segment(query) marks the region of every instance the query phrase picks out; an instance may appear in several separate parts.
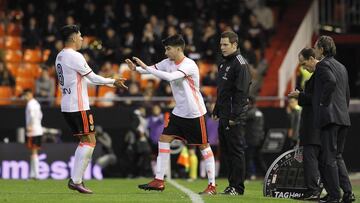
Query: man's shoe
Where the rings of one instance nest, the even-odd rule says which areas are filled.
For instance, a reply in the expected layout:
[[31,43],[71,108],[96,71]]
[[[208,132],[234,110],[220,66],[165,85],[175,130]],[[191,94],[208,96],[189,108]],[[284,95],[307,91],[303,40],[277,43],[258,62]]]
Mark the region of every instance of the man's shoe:
[[215,195],[217,193],[216,190],[216,186],[214,186],[210,183],[204,191],[199,193],[201,195]]
[[342,199],[342,201],[340,202],[345,203],[350,203],[355,201],[356,199],[354,193],[349,192],[351,193],[344,193]]
[[333,198],[328,195],[330,194],[325,195],[323,198],[320,198],[319,203],[340,203],[340,199]]
[[243,192],[238,192],[234,187],[228,186],[224,191],[222,194],[227,195],[243,195]]
[[326,201],[330,198],[329,194],[326,194],[325,196],[319,199],[319,203],[323,203],[328,202]]
[[150,182],[146,184],[140,185],[138,185],[138,188],[145,190],[150,190],[163,191],[165,189],[165,185],[164,180],[155,179]]
[[68,188],[72,190],[76,190],[81,193],[86,194],[93,194],[93,193],[90,189],[86,188],[83,182],[79,184],[75,184],[72,180],[73,179],[69,179],[68,184]]

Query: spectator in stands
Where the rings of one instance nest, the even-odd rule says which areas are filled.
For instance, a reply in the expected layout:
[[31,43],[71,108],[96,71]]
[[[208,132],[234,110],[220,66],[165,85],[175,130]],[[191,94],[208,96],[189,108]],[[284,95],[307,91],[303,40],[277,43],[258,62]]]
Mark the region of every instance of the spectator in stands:
[[167,27],[166,32],[162,38],[165,38],[169,36],[172,36],[178,33],[178,32],[175,26],[171,25]]
[[137,43],[133,32],[129,30],[130,31],[126,31],[122,40],[120,50],[121,56],[120,61],[124,61],[125,59],[130,57],[133,56],[136,50]]
[[98,74],[104,77],[109,78],[109,77],[112,78],[114,77],[116,73],[114,71],[112,67],[112,63],[109,61],[105,61],[101,67],[101,68]]
[[135,17],[134,17],[132,9],[130,4],[129,3],[125,3],[122,8],[123,10],[119,12],[117,12],[117,19],[120,19],[120,28],[123,29],[129,30],[133,30],[132,27],[133,29],[132,25],[134,24]]
[[274,29],[274,18],[272,10],[268,7],[266,5],[264,0],[260,0],[258,5],[253,11],[254,14],[257,18],[259,22],[262,26],[264,29],[265,33],[265,37],[268,42],[268,37],[273,33]]
[[249,18],[250,22],[250,26],[249,24],[247,35],[258,55],[257,57],[260,58],[264,55],[263,54],[265,46],[265,41],[264,37],[265,33],[263,28],[259,22],[258,21],[257,17],[253,14],[251,14]]
[[84,36],[96,36],[99,34],[98,30],[101,19],[99,17],[98,9],[95,3],[93,2],[86,2],[84,5],[84,13],[83,11],[81,17],[82,31]]
[[39,101],[43,104],[47,104],[50,105],[54,102],[52,100],[55,95],[55,80],[49,76],[48,70],[44,69],[45,70],[42,70],[41,76],[36,80],[35,85],[35,96],[40,99],[44,99],[47,101]]
[[246,36],[246,28],[243,24],[242,18],[238,15],[236,14],[232,16],[231,23],[231,27],[234,32],[238,34],[239,40],[239,44],[242,44]]
[[160,20],[156,17],[158,16],[152,15],[150,18],[149,22],[151,25],[153,29],[154,34],[159,38],[161,37],[164,30],[164,25],[163,21]]
[[218,39],[215,27],[210,25],[207,25],[205,28],[202,39],[202,48],[203,56],[202,58],[210,62],[215,62],[215,60],[218,48]]
[[15,85],[15,81],[13,77],[10,73],[6,67],[5,63],[1,62],[0,63],[0,86],[9,86],[14,87]]
[[143,58],[145,63],[155,63],[156,60],[157,62],[159,57],[160,51],[161,50],[163,50],[161,43],[158,37],[154,33],[152,25],[149,23],[147,23],[144,28],[142,37],[141,41],[142,53],[141,52],[142,58]]
[[42,32],[42,39],[44,39],[42,44],[42,48],[47,49],[53,49],[55,45],[56,37],[57,31],[58,33],[57,26],[55,19],[55,16],[52,14],[48,14],[47,17],[47,21],[46,21],[44,26],[43,27],[44,30]]
[[242,56],[246,59],[249,65],[253,67],[252,68],[256,69],[257,67],[257,60],[256,56],[255,51],[254,51],[250,40],[246,39],[243,43],[243,47],[241,51]]
[[185,43],[186,44],[184,52],[188,57],[193,59],[195,60],[200,59],[200,51],[199,49],[200,45],[200,41],[194,33],[194,31],[192,27],[190,26],[186,26],[183,31]]
[[125,101],[125,105],[127,106],[135,109],[142,105],[139,101],[134,101],[130,98],[133,97],[143,97],[143,96],[140,91],[140,87],[139,87],[138,83],[131,83],[127,86],[129,87],[128,92],[125,92],[124,96],[127,97],[129,97],[129,99]]
[[217,83],[217,76],[218,70],[216,65],[214,64],[212,65],[211,66],[210,70],[203,79],[202,84],[203,82],[203,86],[211,86],[216,87]]
[[41,38],[40,29],[38,26],[38,22],[36,18],[34,17],[30,17],[26,26],[22,34],[23,43],[23,47],[26,48],[34,49],[40,46],[41,42]]
[[75,25],[76,22],[74,17],[71,15],[67,15],[69,16],[66,16],[65,20],[65,24],[68,25]]
[[[116,16],[116,15],[113,8],[111,4],[107,4],[104,6],[104,10],[102,18],[102,26],[103,28],[107,28],[111,27],[113,28],[117,26],[118,22]],[[123,28],[125,28],[124,26]]]
[[50,54],[46,62],[45,61],[45,65],[49,68],[54,66],[57,54],[58,53],[63,49],[64,45],[62,40],[56,40],[54,46],[51,50]]
[[119,58],[117,58],[119,50],[119,48],[121,44],[120,38],[117,36],[115,30],[112,28],[110,27],[106,29],[106,34],[104,38],[103,39],[103,50],[104,60],[108,60],[112,62],[113,63],[117,62],[121,59]]

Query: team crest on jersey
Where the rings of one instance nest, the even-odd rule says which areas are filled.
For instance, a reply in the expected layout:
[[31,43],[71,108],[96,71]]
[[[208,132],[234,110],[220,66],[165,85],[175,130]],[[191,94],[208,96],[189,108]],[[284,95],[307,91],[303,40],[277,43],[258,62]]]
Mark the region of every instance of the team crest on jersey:
[[90,124],[94,124],[93,115],[91,114],[89,114],[89,122]]

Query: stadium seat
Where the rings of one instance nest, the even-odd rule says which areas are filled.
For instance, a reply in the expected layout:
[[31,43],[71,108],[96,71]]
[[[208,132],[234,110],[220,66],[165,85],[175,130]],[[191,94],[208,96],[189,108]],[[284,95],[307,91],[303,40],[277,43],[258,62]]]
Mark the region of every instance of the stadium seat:
[[202,78],[210,71],[211,65],[211,64],[206,63],[202,62],[198,62],[199,70],[200,74],[200,78]]
[[4,36],[5,34],[5,27],[3,23],[0,23],[0,37]]
[[6,62],[15,63],[20,63],[22,59],[22,52],[19,50],[6,50],[5,56],[5,60]]
[[9,100],[2,100],[4,99],[8,99],[12,97],[13,97],[13,89],[11,87],[7,86],[0,86],[0,105],[7,105],[11,104],[11,101]]
[[19,64],[21,63],[6,63],[6,66],[9,71],[10,72],[12,76],[16,77],[17,76],[17,72],[21,65]]
[[34,80],[33,78],[21,77],[16,77],[16,85],[22,87],[20,88],[25,89],[29,88],[34,90]]
[[4,49],[5,47],[5,42],[4,37],[0,36],[0,49]]
[[9,23],[6,27],[6,35],[16,36],[20,36],[21,34],[22,28],[21,23]]
[[6,36],[5,39],[5,49],[20,50],[21,48],[21,43],[22,45],[21,38],[22,37],[16,36]]
[[24,61],[30,63],[38,63],[42,62],[43,58],[42,60],[42,54],[40,49],[26,49],[24,53]]
[[[116,88],[114,88],[106,86],[99,86],[98,93],[98,98],[110,98],[114,96],[115,94]],[[108,107],[113,106],[113,102],[111,101],[98,101],[97,103],[96,101],[96,106],[101,107]]]
[[216,97],[217,91],[216,87],[210,86],[203,86],[201,89],[205,96],[207,96]]
[[24,63],[23,65],[23,69],[24,69],[31,74],[31,77],[36,78],[38,78],[40,75],[42,70],[39,64],[29,63]]
[[98,90],[98,94],[97,96],[99,97],[103,97],[106,93],[111,92],[115,93],[116,89],[116,88],[106,86],[102,85],[104,86],[99,86]]

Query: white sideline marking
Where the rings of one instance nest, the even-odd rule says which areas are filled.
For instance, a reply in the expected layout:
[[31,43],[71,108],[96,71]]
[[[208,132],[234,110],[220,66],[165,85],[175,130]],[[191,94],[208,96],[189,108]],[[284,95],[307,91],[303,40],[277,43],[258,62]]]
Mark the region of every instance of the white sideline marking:
[[188,195],[193,203],[204,203],[204,201],[199,194],[196,193],[183,186],[179,184],[175,181],[171,179],[168,179],[167,182],[169,183],[186,194]]

